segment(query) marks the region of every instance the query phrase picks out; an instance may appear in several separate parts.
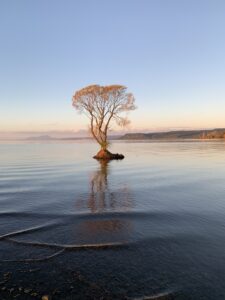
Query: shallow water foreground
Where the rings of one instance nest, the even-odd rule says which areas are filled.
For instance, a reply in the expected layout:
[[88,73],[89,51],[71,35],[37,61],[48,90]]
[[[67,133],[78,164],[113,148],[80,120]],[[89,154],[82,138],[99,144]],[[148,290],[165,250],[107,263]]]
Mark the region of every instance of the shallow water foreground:
[[91,158],[97,149],[94,143],[84,141],[67,143],[0,143],[0,299],[40,299],[44,294],[55,299],[141,299],[145,297],[149,299],[225,299],[225,143],[220,141],[207,141],[137,143],[114,142],[111,151],[125,153],[125,160],[106,163],[96,161]]

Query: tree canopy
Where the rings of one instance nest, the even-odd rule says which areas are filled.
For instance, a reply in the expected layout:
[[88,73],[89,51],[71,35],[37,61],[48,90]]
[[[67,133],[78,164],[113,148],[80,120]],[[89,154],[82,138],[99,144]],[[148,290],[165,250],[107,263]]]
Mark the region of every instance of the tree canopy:
[[85,114],[90,120],[90,130],[93,136],[100,145],[102,149],[106,150],[108,145],[108,131],[110,127],[110,124],[114,122],[120,126],[126,126],[129,122],[127,115],[128,112],[135,109],[136,107],[134,104],[135,100],[133,94],[127,92],[127,88],[125,86],[119,85],[99,86],[101,85],[90,85],[80,90],[75,93],[72,99],[73,105],[78,111]]

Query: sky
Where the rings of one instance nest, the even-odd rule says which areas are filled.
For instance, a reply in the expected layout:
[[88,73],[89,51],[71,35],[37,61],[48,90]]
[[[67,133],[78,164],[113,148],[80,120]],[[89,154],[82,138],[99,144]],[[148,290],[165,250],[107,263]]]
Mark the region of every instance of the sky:
[[87,128],[88,121],[85,116],[78,114],[72,106],[72,96],[76,90],[91,84],[103,85],[120,84],[127,86],[129,92],[134,94],[138,109],[130,114],[131,123],[129,130],[143,131],[200,128],[225,128],[225,0],[78,0],[40,0],[36,1],[24,0],[0,0],[0,132],[37,131],[79,131]]

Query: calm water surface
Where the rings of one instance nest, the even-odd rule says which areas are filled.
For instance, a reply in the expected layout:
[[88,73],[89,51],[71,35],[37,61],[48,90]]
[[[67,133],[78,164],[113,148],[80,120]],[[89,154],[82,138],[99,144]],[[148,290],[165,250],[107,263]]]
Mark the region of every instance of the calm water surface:
[[[42,277],[48,273],[49,286],[51,280],[55,280],[51,272],[59,275],[75,268],[87,278],[105,290],[116,299],[139,299],[152,296],[155,300],[160,295],[165,295],[165,299],[225,299],[225,143],[220,141],[160,142],[143,143],[128,142],[113,142],[111,150],[125,154],[125,160],[100,163],[91,158],[99,150],[94,143],[84,141],[67,143],[54,142],[48,143],[0,143],[0,252],[1,268],[14,268],[24,261],[45,258],[47,269]],[[79,299],[85,299],[82,289],[76,292]]]

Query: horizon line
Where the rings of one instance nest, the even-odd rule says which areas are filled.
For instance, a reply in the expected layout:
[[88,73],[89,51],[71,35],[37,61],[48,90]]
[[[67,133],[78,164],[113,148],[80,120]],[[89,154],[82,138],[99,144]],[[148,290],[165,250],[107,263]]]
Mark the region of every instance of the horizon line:
[[[155,131],[156,132],[174,131],[181,130],[185,131],[186,130],[206,130],[221,129],[225,129],[225,125],[224,127],[211,127],[213,126],[207,127],[179,127],[173,126],[175,127],[165,127],[149,128],[145,128],[139,129],[141,128],[126,129],[116,130],[112,130],[110,131],[116,133],[125,132],[129,132],[136,131],[140,132],[144,131],[147,132],[147,131],[151,132]],[[5,134],[30,134],[35,133],[33,134],[56,133],[62,133],[60,134],[67,133],[77,134],[82,133],[86,133],[90,132],[86,129],[72,130],[74,129],[69,129],[67,130],[18,130],[0,130],[0,133]]]

